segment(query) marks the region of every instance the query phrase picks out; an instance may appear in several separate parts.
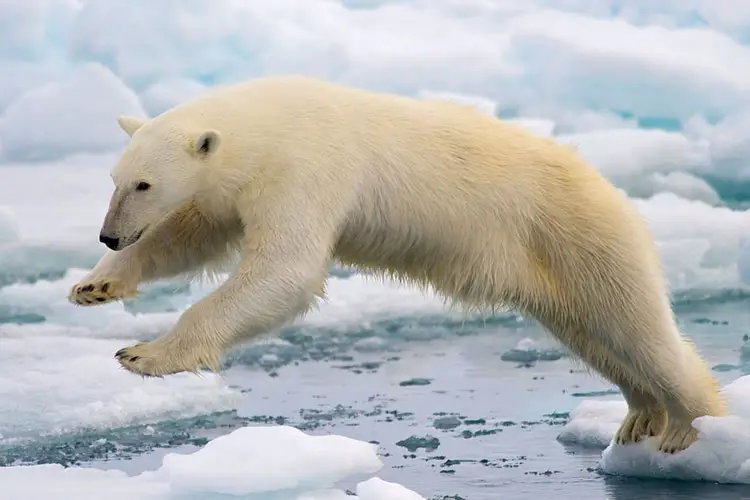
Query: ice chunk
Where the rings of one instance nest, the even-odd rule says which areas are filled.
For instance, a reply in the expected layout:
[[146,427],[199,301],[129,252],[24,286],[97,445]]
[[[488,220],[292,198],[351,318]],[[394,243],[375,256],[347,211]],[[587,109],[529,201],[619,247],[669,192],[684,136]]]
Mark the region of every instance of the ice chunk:
[[56,498],[65,499],[98,499],[104,496],[109,500],[168,500],[169,485],[164,483],[156,483],[137,478],[131,478],[124,472],[117,470],[106,471],[90,468],[66,468],[57,464],[47,464],[43,465],[0,468],[0,482],[3,486],[3,500],[48,500]]
[[356,490],[359,500],[425,500],[425,498],[399,484],[388,482],[378,478],[373,478],[358,484]]
[[628,445],[614,445],[611,440],[627,412],[627,406],[624,401],[584,401],[571,412],[571,419],[558,437],[561,442],[572,443],[604,449],[600,465],[603,472],[628,476],[750,484],[750,376],[744,376],[725,386],[722,391],[727,399],[730,413],[727,417],[700,417],[692,423],[699,432],[699,440],[686,450],[673,455],[658,452],[654,449],[655,438],[648,439],[640,443]]
[[614,435],[627,411],[627,404],[622,400],[609,401],[591,400],[584,400],[570,412],[570,420],[558,436],[559,441],[568,444],[577,444],[585,447],[598,448],[605,448]]
[[611,445],[604,451],[601,463],[602,470],[609,473],[630,476],[685,480],[715,481],[721,483],[735,483],[750,484],[750,419],[733,416],[723,418],[703,417],[695,420],[694,425],[699,432],[699,440],[687,450],[672,456],[652,451],[653,440],[640,444],[616,447]]
[[524,338],[517,343],[516,347],[502,353],[501,360],[523,363],[533,363],[537,361],[554,361],[566,356],[562,350],[556,348],[536,349],[536,342],[529,338]]
[[356,485],[357,497],[348,496],[344,491],[334,489],[334,483],[353,475],[370,475],[383,468],[375,445],[338,435],[311,436],[289,426],[241,428],[211,441],[198,451],[188,454],[171,453],[166,455],[159,469],[131,477],[122,471],[43,465],[0,468],[0,482],[4,489],[3,500],[47,500],[51,498],[98,498],[105,492],[109,500],[171,500],[177,495],[181,498],[213,498],[241,497],[247,500],[380,500],[426,500],[421,496],[399,485],[374,477]]
[[285,426],[272,427],[245,427],[211,441],[195,453],[188,455],[172,453],[165,456],[159,476],[165,478],[172,486],[172,491],[183,493],[219,493],[235,495],[244,495],[288,491],[292,492],[314,490],[329,487],[350,475],[376,472],[383,466],[376,453],[377,446],[337,435],[312,436],[294,428]]

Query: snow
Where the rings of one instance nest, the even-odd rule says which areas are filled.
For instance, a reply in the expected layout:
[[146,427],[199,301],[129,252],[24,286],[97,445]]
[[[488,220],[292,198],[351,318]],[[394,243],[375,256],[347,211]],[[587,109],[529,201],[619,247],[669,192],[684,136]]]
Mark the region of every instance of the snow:
[[399,485],[374,477],[357,485],[357,497],[348,496],[344,491],[334,489],[337,482],[354,475],[373,474],[383,468],[375,445],[338,435],[310,436],[292,427],[275,426],[271,427],[243,427],[211,441],[201,449],[191,454],[168,453],[159,469],[128,477],[124,472],[76,468],[65,469],[57,465],[44,465],[0,468],[0,481],[4,487],[4,500],[46,500],[50,498],[96,498],[104,491],[110,500],[168,500],[176,497],[208,500],[228,498],[290,500],[425,500],[423,497]]
[[729,415],[725,417],[699,417],[692,423],[699,432],[698,440],[686,450],[673,455],[658,452],[653,447],[656,438],[650,438],[639,443],[627,445],[615,445],[611,440],[627,412],[627,404],[622,400],[603,401],[583,400],[571,413],[569,422],[557,438],[564,443],[604,449],[600,467],[606,473],[628,476],[727,483],[750,484],[750,376],[742,376],[724,387],[722,391],[728,402]]

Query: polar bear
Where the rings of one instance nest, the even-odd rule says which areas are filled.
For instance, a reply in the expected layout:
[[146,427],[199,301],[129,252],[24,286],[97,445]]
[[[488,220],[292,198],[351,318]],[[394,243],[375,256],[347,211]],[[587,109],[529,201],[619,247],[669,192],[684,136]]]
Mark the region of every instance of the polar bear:
[[630,409],[616,436],[616,443],[631,443],[656,435],[659,450],[672,453],[685,449],[698,438],[691,424],[695,417],[724,415],[724,403],[708,367],[676,327],[657,251],[644,221],[622,193],[582,160],[574,150],[466,106],[380,93],[300,76],[278,76],[257,79],[211,90],[150,120],[121,116],[117,121],[131,139],[111,173],[115,188],[99,237],[109,250],[86,278],[73,287],[68,298],[77,305],[95,305],[135,295],[139,284],[180,274],[200,272],[237,256],[238,262],[227,280],[208,296],[189,307],[166,336],[119,350],[115,356],[128,371],[145,376],[159,376],[208,368],[218,370],[223,352],[235,344],[259,337],[303,314],[323,296],[330,261],[334,260],[435,290],[457,305],[490,310],[506,306],[532,316],[587,365],[621,388]]

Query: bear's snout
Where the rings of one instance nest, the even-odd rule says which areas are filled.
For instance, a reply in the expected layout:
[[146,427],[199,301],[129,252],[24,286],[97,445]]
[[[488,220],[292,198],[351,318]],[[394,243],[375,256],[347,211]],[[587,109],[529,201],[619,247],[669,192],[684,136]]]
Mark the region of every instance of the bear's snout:
[[99,241],[107,246],[110,250],[117,250],[119,246],[119,238],[114,238],[107,236],[102,233],[100,233],[99,237]]

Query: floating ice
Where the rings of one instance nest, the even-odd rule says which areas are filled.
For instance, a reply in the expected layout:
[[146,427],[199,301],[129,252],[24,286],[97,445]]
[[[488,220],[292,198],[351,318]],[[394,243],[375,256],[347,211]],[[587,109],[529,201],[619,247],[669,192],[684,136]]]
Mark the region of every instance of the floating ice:
[[343,491],[334,489],[338,482],[351,476],[377,473],[383,465],[377,455],[377,445],[337,435],[311,436],[291,427],[277,426],[273,427],[243,427],[211,441],[198,451],[188,454],[171,453],[166,455],[159,469],[131,477],[120,471],[73,468],[65,469],[57,465],[44,465],[0,468],[0,481],[4,489],[4,500],[47,500],[51,498],[97,498],[104,491],[111,500],[170,500],[176,496],[212,500],[222,498],[293,500],[425,500],[421,496],[400,485],[384,481],[376,477],[360,483],[356,487],[357,497],[347,496]]
[[529,338],[524,338],[517,343],[516,347],[501,354],[501,360],[527,364],[539,361],[554,361],[565,357],[565,352],[557,348],[540,349],[536,347],[536,342]]
[[569,423],[565,426],[558,438],[562,442],[604,449],[600,467],[604,472],[627,476],[685,480],[694,480],[750,484],[750,376],[744,376],[723,387],[722,391],[728,401],[729,415],[725,417],[702,417],[695,420],[694,425],[699,432],[698,441],[685,451],[672,455],[654,451],[655,437],[633,445],[615,445],[611,441],[617,429],[627,413],[627,405],[623,400],[607,401],[584,400],[571,413]]
[[605,401],[593,400],[583,400],[570,413],[570,419],[558,437],[559,441],[566,444],[577,444],[587,447],[605,449],[619,427],[627,412],[627,403],[623,400],[609,400]]
[[398,484],[384,481],[379,478],[372,478],[368,480],[360,483],[356,486],[356,492],[359,500],[426,500],[420,495],[407,489],[403,486]]

